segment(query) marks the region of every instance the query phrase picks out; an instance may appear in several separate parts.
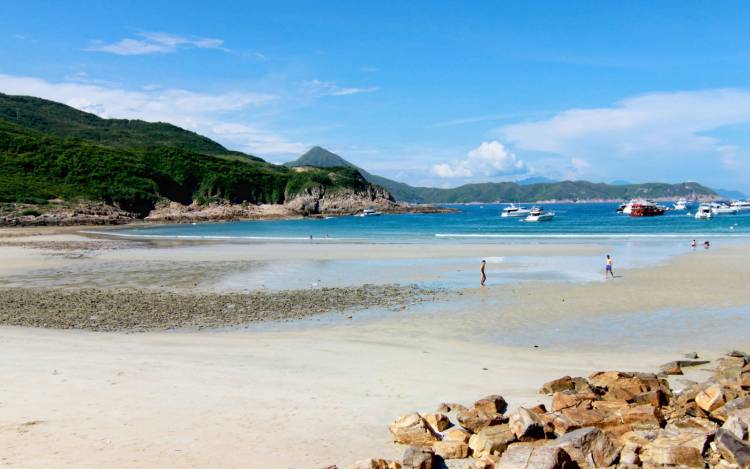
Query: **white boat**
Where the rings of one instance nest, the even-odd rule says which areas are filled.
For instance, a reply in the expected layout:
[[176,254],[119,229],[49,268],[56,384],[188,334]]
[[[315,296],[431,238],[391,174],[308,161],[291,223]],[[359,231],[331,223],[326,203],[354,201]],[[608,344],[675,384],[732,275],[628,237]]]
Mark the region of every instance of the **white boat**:
[[361,217],[378,216],[382,214],[382,213],[377,211],[373,209],[364,209],[362,213],[357,215],[357,216]]
[[687,210],[688,206],[688,201],[684,198],[680,198],[674,203],[673,210],[677,210],[681,211],[683,210]]
[[713,214],[710,206],[708,205],[702,204],[704,205],[700,205],[696,212],[695,217],[695,219],[700,220],[707,220],[712,218]]
[[737,214],[739,210],[738,209],[725,204],[719,203],[712,203],[710,207],[711,207],[711,211],[713,215],[728,215]]
[[554,212],[547,212],[538,207],[534,207],[530,210],[530,214],[524,219],[527,222],[536,222],[549,221],[553,220],[555,215]]
[[739,211],[750,211],[750,200],[736,200],[731,202],[730,207],[735,208]]
[[501,217],[525,217],[530,215],[531,211],[525,208],[516,206],[516,205],[511,203],[501,211]]

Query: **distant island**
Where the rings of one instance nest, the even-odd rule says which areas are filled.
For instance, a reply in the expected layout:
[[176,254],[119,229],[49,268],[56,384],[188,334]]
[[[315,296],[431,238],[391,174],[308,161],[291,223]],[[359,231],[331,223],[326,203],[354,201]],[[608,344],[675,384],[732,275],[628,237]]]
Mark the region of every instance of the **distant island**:
[[636,198],[647,198],[659,200],[686,197],[709,200],[719,198],[718,194],[713,190],[695,182],[686,182],[677,184],[657,183],[629,184],[616,184],[594,183],[586,181],[553,181],[546,178],[530,178],[517,182],[505,182],[468,184],[449,189],[411,186],[407,184],[371,174],[347,161],[338,155],[320,147],[314,147],[296,160],[285,164],[289,167],[307,167],[324,168],[345,167],[356,168],[370,182],[386,188],[397,200],[414,203],[444,204],[448,203],[535,202],[566,201],[570,202],[587,201],[621,201]]
[[256,156],[230,150],[206,137],[170,124],[121,119],[105,119],[56,102],[34,97],[0,94],[0,225],[31,224],[125,223],[138,219],[158,221],[197,221],[353,214],[368,208],[390,213],[447,211],[443,208],[423,204],[558,201],[612,201],[643,197],[658,199],[685,197],[712,199],[720,197],[713,190],[693,182],[677,184],[656,183],[615,185],[576,181],[555,182],[542,178],[530,178],[525,181],[471,184],[449,189],[417,187],[369,173],[322,147],[314,147],[294,161],[281,165],[271,164]]

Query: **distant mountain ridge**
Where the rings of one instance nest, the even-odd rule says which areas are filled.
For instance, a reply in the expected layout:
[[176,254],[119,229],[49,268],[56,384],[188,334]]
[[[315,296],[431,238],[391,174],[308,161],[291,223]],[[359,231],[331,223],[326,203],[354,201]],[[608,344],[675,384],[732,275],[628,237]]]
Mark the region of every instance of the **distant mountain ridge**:
[[327,168],[334,167],[349,167],[358,169],[364,178],[371,183],[385,187],[397,200],[413,203],[466,203],[515,202],[560,201],[626,200],[638,197],[655,199],[685,197],[714,198],[718,196],[713,190],[694,182],[688,182],[676,184],[652,183],[616,185],[583,181],[535,182],[540,179],[530,178],[516,182],[508,182],[467,184],[454,188],[445,189],[441,188],[417,187],[372,174],[358,167],[339,156],[321,147],[315,146],[298,159],[284,164],[290,167],[306,166]]

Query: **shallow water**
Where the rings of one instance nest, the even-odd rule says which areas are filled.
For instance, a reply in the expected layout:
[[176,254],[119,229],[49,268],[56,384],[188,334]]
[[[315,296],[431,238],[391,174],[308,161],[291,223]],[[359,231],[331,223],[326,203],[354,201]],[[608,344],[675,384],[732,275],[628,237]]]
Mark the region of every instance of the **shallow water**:
[[618,204],[602,203],[581,203],[577,204],[548,204],[544,207],[556,213],[554,221],[538,223],[526,223],[517,218],[500,218],[499,213],[506,204],[464,205],[453,205],[459,212],[446,214],[406,214],[363,217],[344,216],[326,219],[313,218],[292,220],[254,221],[168,225],[122,229],[106,233],[125,236],[163,238],[262,241],[271,240],[293,242],[308,241],[311,235],[315,242],[484,242],[492,240],[501,242],[506,239],[524,240],[555,239],[670,237],[750,237],[750,211],[735,215],[720,216],[708,221],[698,221],[684,211],[672,211],[660,217],[636,218],[615,213]]

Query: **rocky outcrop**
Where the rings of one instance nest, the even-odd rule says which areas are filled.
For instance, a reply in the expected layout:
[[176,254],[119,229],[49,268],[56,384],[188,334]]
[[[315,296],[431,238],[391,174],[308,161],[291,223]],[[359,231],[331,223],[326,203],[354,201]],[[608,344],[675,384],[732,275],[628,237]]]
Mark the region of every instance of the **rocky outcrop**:
[[400,207],[388,191],[381,187],[369,185],[359,190],[344,188],[329,189],[324,186],[319,186],[305,189],[302,193],[287,197],[284,206],[293,212],[302,215],[314,215],[318,214],[341,215],[354,214],[368,208],[372,208],[382,212],[390,212],[397,211]]
[[[440,404],[438,414],[407,414],[389,426],[397,441],[413,445],[405,452],[402,467],[436,467],[485,469],[582,468],[614,467],[623,468],[745,468],[750,467],[750,390],[747,385],[747,374],[750,370],[750,360],[745,354],[736,352],[717,361],[713,375],[703,383],[689,382],[676,393],[664,377],[679,368],[701,364],[694,361],[676,361],[663,367],[660,374],[612,371],[592,373],[588,378],[567,376],[545,383],[540,392],[553,395],[552,410],[548,412],[543,405],[515,409],[506,416],[507,402],[499,395],[491,395],[478,400],[469,408],[456,404]],[[453,425],[448,414],[452,415],[460,426]]]
[[83,202],[70,204],[60,200],[55,200],[43,205],[15,204],[6,204],[0,207],[0,226],[63,226],[86,225],[117,225],[129,223],[138,220],[136,215],[103,203]]

